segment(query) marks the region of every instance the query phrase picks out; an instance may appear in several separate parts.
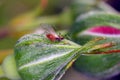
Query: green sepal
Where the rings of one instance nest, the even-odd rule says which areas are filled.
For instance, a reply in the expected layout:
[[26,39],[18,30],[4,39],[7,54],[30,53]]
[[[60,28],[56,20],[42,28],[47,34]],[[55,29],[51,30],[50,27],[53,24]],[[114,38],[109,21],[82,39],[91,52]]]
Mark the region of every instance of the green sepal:
[[[92,39],[93,38],[91,35],[91,37],[88,35],[84,35],[81,33],[88,29],[92,27],[99,26],[112,26],[118,28],[119,28],[120,22],[120,16],[119,15],[107,12],[93,11],[88,13],[87,13],[80,16],[79,16],[74,24],[71,28],[68,34],[72,34],[70,35],[74,41],[81,44],[81,45],[86,43],[87,41]],[[96,35],[95,37],[97,37]],[[86,37],[87,36],[89,37]]]
[[[118,74],[119,73],[120,73],[119,69],[120,69],[119,63],[120,61],[120,53],[118,52],[119,53],[105,54],[97,54],[81,55],[76,61],[74,65],[74,66],[77,70],[86,74],[89,75],[99,78],[106,78],[114,76]],[[110,26],[115,27],[119,29],[120,29],[119,24],[120,26],[120,16],[116,14],[103,12],[90,12],[88,13],[87,13],[83,15],[82,15],[78,18],[73,26],[70,31],[69,34],[71,33],[72,39],[76,42],[82,45],[84,44],[93,38],[98,37],[100,37],[100,36],[92,35],[88,34],[84,34],[82,33],[90,28],[97,26]],[[119,49],[120,49],[120,44],[119,46],[120,40],[119,42],[119,37],[108,37],[102,36],[101,37],[105,37],[106,39],[96,43],[96,44],[103,43],[111,42],[115,42],[117,44],[113,47],[106,50]]]
[[120,64],[119,66],[120,58],[120,54],[118,53],[114,53],[112,54],[89,54],[81,55],[76,61],[74,65],[75,69],[76,69],[81,72],[87,74],[87,75],[99,78],[109,78],[116,75],[120,73]]

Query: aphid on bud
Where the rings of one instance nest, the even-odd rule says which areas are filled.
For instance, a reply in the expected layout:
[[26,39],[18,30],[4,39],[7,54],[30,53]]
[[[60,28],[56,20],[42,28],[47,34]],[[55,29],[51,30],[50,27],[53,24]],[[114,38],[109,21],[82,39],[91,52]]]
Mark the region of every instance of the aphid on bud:
[[53,28],[49,25],[45,24],[41,24],[40,27],[40,32],[41,30],[40,34],[41,32],[45,34],[48,39],[54,42],[55,41],[60,41],[64,39],[61,35],[57,35]]

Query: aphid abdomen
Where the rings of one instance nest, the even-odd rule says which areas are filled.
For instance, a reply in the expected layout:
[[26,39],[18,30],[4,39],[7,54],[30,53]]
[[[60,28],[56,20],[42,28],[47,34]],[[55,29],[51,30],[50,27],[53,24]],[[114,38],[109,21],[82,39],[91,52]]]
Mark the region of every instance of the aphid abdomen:
[[56,39],[56,37],[52,34],[46,34],[47,38],[52,41],[55,41]]

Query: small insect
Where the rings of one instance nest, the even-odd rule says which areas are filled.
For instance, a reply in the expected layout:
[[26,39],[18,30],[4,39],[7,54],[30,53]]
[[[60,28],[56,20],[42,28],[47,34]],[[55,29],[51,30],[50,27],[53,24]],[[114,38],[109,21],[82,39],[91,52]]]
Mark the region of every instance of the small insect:
[[55,34],[50,33],[45,35],[48,36],[46,37],[52,41],[60,41],[64,39],[64,38],[58,35],[58,36],[53,35]]
[[50,25],[46,24],[41,24],[40,26],[40,30],[45,33],[46,37],[50,40],[54,42],[55,41],[60,41],[64,39],[61,35],[58,35]]

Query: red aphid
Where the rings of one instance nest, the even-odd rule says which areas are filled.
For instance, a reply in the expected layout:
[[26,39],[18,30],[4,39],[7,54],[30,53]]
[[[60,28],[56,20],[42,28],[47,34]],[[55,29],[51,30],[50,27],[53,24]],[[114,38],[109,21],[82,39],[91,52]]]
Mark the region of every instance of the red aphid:
[[63,40],[63,37],[57,36],[53,35],[55,34],[48,33],[50,34],[46,34],[47,38],[51,40],[52,41],[59,41]]
[[62,36],[56,34],[54,30],[50,25],[44,24],[42,25],[41,26],[41,27],[44,31],[46,35],[47,38],[52,41],[60,41],[64,39]]

